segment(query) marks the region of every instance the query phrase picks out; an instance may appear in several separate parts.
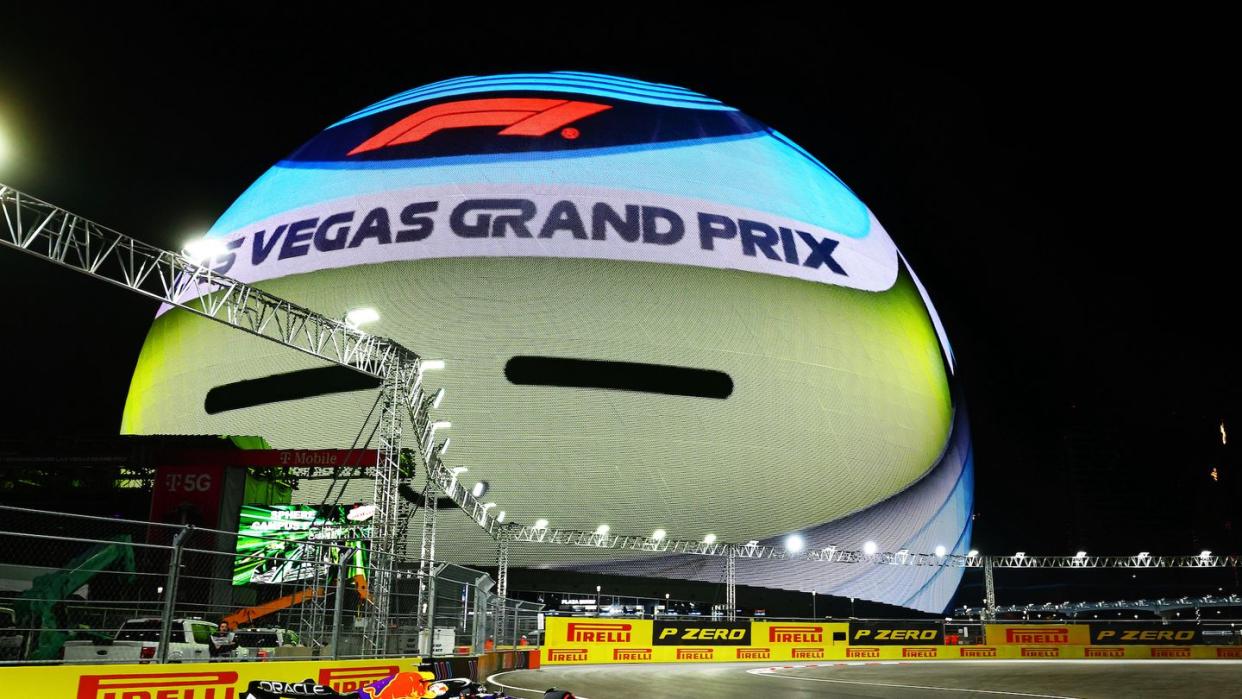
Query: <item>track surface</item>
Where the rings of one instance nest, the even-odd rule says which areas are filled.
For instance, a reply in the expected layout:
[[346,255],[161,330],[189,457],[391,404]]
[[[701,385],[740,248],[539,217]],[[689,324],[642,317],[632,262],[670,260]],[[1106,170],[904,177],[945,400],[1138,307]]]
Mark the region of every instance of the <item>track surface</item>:
[[1242,663],[1229,661],[1020,660],[1022,661],[952,661],[942,662],[866,663],[775,666],[770,663],[613,665],[559,667],[498,673],[488,680],[516,696],[537,699],[551,686],[567,689],[586,699],[723,699],[759,697],[803,698],[844,697],[1012,698],[1181,697],[1242,697]]

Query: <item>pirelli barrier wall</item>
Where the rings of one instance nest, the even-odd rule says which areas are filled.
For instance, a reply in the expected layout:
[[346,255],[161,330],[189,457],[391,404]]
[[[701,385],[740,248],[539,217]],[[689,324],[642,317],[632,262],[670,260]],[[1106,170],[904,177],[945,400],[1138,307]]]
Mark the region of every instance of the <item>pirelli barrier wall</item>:
[[[403,673],[418,673],[419,658],[386,658],[377,660],[335,661],[326,662],[310,661],[128,665],[15,666],[0,668],[0,683],[6,697],[54,697],[70,699],[244,699],[251,688],[273,690],[278,685],[295,685],[308,696],[329,695],[315,686],[326,687],[344,695]],[[398,681],[389,681],[375,696],[385,699],[406,699],[409,695]]]
[[424,678],[468,677],[477,680],[503,670],[536,669],[540,666],[538,649],[501,650],[472,657],[456,656],[422,663],[419,658],[392,658],[340,661],[223,662],[180,664],[21,666],[0,667],[0,697],[61,697],[77,699],[241,699],[274,696],[335,697],[329,690],[344,696],[354,692],[371,699],[422,699],[424,691],[414,691],[417,684],[408,677],[418,673]]
[[651,662],[820,661],[937,659],[1108,658],[1160,659],[1165,658],[1242,659],[1242,646],[1201,646],[1198,628],[1186,626],[1141,626],[1098,624],[1026,625],[992,624],[985,626],[984,644],[956,645],[953,638],[945,639],[943,625],[937,622],[876,621],[864,622],[799,622],[609,619],[548,617],[542,662],[549,665]]

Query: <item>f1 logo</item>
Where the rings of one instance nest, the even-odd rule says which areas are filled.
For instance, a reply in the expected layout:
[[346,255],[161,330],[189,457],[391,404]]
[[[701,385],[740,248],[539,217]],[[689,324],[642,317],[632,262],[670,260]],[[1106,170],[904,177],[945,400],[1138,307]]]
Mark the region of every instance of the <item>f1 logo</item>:
[[539,98],[491,98],[459,101],[436,105],[420,110],[398,121],[349,151],[350,156],[398,145],[418,142],[439,131],[453,129],[487,126],[506,126],[498,135],[536,137],[543,136],[559,128],[564,128],[562,135],[570,139],[578,137],[577,129],[567,128],[569,124],[600,112],[610,109],[609,105],[580,101]]

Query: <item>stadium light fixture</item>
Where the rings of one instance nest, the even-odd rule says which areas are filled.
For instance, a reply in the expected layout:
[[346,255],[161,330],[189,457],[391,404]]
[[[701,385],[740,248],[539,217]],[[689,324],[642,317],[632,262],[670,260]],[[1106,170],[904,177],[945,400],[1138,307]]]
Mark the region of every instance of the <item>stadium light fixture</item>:
[[498,523],[503,523],[505,520],[507,515],[506,511],[502,510],[498,514],[496,519]]
[[228,249],[224,241],[218,238],[208,238],[204,237],[187,241],[182,247],[182,254],[185,259],[196,264],[202,265],[219,256],[227,254]]
[[428,424],[426,429],[427,433],[424,442],[424,451],[430,451],[432,444],[433,444],[436,431],[440,429],[447,429],[452,427],[451,421],[435,421]]
[[450,469],[450,472],[455,479],[460,473],[468,472],[468,467],[458,466]]
[[484,480],[480,480],[474,484],[471,493],[475,498],[480,498],[490,489],[490,483]]
[[1150,557],[1150,552],[1143,551],[1138,554],[1138,558],[1141,559],[1146,559]]
[[799,553],[804,547],[804,540],[802,536],[795,533],[788,536],[785,541],[785,549],[791,553]]
[[451,443],[451,437],[449,437],[444,440],[441,444],[438,451],[441,455],[447,451]]
[[1075,554],[1074,558],[1077,559],[1083,559],[1087,556],[1087,552],[1083,551],[1079,551]]
[[534,529],[539,530],[547,529],[549,525],[548,519],[538,519],[534,524]]
[[380,320],[380,315],[374,308],[366,307],[349,310],[344,317],[345,324],[349,327],[356,330],[363,324],[374,322]]
[[432,402],[432,409],[439,409],[443,401],[445,393],[445,389],[441,386],[434,395]]
[[1200,552],[1199,557],[1201,559],[1207,559],[1211,557],[1211,550],[1204,550]]
[[600,535],[607,535],[610,530],[610,526],[606,524],[601,524],[595,529],[595,534]]
[[979,556],[979,551],[974,549],[972,549],[968,552],[967,556],[971,558],[973,558]]
[[863,553],[866,555],[874,555],[878,551],[878,547],[875,541],[868,541],[863,544]]
[[1016,552],[1015,557],[1019,559],[1024,559],[1026,555],[1025,552],[1020,551]]
[[703,543],[709,545],[714,544],[717,538],[716,535],[708,533],[703,539]]
[[934,552],[936,556],[941,558],[945,557],[947,551],[945,546],[941,545],[936,545]]
[[664,529],[656,529],[653,533],[651,538],[657,541],[663,540],[667,534]]
[[423,371],[443,370],[446,365],[445,360],[439,359],[424,359],[420,365]]
[[747,542],[746,546],[750,547],[754,547],[758,546],[759,542],[758,540],[751,540]]
[[496,503],[492,502],[488,502],[483,504],[482,506],[484,514],[492,508],[496,507]]

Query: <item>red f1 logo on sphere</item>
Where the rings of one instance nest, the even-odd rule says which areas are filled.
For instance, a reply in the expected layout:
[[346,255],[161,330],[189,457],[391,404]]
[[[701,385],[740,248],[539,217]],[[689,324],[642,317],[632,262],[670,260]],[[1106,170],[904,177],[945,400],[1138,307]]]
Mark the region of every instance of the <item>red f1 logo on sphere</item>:
[[[608,105],[579,101],[536,98],[495,98],[458,101],[427,107],[398,121],[351,150],[348,155],[354,155],[397,145],[418,142],[439,131],[453,129],[486,126],[506,126],[498,135],[538,137],[597,113],[610,109]],[[561,135],[571,139],[578,137],[577,129],[566,128]]]

